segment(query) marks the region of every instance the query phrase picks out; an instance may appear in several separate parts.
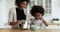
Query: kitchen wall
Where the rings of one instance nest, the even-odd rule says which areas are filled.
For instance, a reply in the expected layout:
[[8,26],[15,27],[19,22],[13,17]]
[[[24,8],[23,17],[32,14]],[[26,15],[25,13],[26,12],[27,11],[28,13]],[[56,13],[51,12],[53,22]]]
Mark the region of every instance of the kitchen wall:
[[60,18],[60,14],[59,16],[60,12],[60,0],[52,0],[52,13],[53,17],[55,17]]
[[[0,28],[5,28],[4,24],[5,26],[5,23],[9,22],[8,21],[8,13],[10,9],[10,8],[15,7],[14,2],[16,0],[3,0],[1,1],[0,2]],[[60,14],[59,16],[60,10],[60,0],[52,0],[52,14],[50,15],[44,15],[44,18],[47,22],[51,22],[49,21],[53,18],[59,18],[60,20]]]
[[60,20],[60,14],[59,16],[60,12],[60,0],[52,0],[52,14],[50,15],[45,15],[44,17],[48,22],[52,21],[50,20],[54,18],[59,18]]
[[4,27],[4,23],[8,22],[7,21],[6,16],[6,1],[4,0],[0,0],[0,28],[3,28]]

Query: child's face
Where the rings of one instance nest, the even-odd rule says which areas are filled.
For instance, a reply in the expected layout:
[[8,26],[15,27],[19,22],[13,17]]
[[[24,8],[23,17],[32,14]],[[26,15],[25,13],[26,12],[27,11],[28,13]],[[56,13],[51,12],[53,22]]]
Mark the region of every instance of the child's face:
[[36,19],[40,19],[42,16],[40,15],[43,15],[39,13],[35,13],[35,15],[34,15]]

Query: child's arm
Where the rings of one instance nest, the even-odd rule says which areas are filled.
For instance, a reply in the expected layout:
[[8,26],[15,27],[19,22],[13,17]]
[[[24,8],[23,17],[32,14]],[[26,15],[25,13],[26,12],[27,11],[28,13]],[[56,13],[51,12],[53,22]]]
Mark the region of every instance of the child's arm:
[[47,27],[48,25],[44,19],[42,19],[43,22]]

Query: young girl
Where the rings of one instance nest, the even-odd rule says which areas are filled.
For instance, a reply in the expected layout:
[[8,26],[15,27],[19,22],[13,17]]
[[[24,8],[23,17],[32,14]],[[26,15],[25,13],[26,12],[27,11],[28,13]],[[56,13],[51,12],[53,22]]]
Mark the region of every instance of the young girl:
[[30,11],[32,16],[34,16],[34,19],[31,20],[31,25],[39,26],[41,28],[43,25],[44,23],[47,27],[48,25],[44,19],[42,17],[44,14],[44,8],[42,6],[38,6],[36,5],[32,7],[31,11]]

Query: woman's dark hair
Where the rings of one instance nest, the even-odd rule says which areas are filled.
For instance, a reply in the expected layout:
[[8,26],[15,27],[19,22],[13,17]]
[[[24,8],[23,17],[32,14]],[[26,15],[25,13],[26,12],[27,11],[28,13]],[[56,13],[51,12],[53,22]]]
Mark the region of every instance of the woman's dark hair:
[[21,3],[25,1],[28,3],[29,3],[29,0],[16,0],[15,2],[15,6],[16,4],[17,6]]
[[30,11],[32,16],[34,16],[35,13],[39,13],[43,15],[42,16],[44,15],[44,8],[42,6],[34,5],[31,10],[32,11]]

